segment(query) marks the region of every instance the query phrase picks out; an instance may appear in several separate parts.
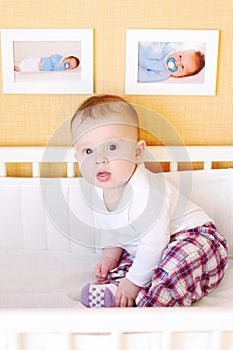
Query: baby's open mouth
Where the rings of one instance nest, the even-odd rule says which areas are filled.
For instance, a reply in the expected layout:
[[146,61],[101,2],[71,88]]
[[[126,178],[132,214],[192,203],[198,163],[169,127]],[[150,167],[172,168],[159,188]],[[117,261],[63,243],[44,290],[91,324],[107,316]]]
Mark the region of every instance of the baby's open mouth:
[[97,179],[102,182],[105,182],[109,180],[111,176],[111,173],[110,173],[106,171],[99,171],[97,174]]

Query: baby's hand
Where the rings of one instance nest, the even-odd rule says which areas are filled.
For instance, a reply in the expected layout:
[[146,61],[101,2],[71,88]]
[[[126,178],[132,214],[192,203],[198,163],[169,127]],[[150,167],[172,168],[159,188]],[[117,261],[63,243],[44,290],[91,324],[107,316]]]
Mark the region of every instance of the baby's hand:
[[141,288],[130,281],[126,278],[123,278],[120,282],[119,286],[116,293],[115,301],[116,307],[132,307],[134,306],[134,302]]
[[108,279],[107,281],[107,276],[109,272],[117,266],[117,261],[113,258],[109,257],[105,257],[105,258],[98,262],[95,268],[95,275],[98,283],[109,283]]

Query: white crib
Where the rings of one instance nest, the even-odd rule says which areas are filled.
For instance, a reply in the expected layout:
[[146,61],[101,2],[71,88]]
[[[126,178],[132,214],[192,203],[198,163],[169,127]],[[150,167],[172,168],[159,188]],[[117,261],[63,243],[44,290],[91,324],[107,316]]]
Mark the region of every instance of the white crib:
[[[170,173],[164,174],[168,180],[182,186],[183,178],[189,178],[192,189],[192,199],[203,206],[207,212],[215,221],[219,230],[228,238],[229,248],[229,267],[223,281],[215,291],[189,308],[117,309],[86,309],[79,304],[78,299],[81,286],[94,278],[92,272],[98,256],[94,246],[79,244],[60,230],[45,203],[43,193],[52,190],[59,180],[68,204],[72,206],[77,197],[77,189],[81,180],[74,177],[75,171],[74,165],[75,161],[72,148],[60,147],[18,147],[0,148],[0,274],[1,278],[0,291],[0,350],[42,350],[59,349],[66,350],[107,349],[116,350],[133,349],[190,350],[194,349],[209,350],[233,349],[233,264],[231,259],[233,252],[233,169],[212,169],[212,162],[233,162],[233,146],[194,147],[148,147],[146,162],[170,162]],[[67,162],[67,178],[55,179],[40,179],[40,166],[41,162]],[[7,177],[7,163],[32,163],[32,178],[19,178]],[[203,162],[203,170],[179,172],[179,162]],[[68,211],[62,216],[67,224],[67,230],[73,230]],[[81,210],[79,206],[75,209]]]

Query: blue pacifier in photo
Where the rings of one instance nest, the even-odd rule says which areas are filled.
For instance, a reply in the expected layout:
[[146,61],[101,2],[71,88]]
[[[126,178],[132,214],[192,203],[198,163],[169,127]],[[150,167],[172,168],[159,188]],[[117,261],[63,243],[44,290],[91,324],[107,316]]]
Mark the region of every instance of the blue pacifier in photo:
[[171,57],[167,59],[166,63],[169,71],[172,72],[172,73],[177,71],[178,69],[178,65],[177,67],[176,61],[174,57]]
[[70,63],[69,62],[65,62],[64,65],[65,70],[66,69],[70,69]]

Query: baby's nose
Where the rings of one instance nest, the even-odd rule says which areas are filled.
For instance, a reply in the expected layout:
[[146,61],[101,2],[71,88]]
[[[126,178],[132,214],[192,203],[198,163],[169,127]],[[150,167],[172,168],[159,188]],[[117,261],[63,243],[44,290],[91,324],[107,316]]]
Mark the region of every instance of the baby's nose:
[[103,153],[105,152],[96,152],[96,156],[95,160],[96,164],[104,164],[108,162],[108,160],[105,154]]
[[108,162],[109,161],[105,158],[99,158],[97,159],[96,160],[96,164],[104,164]]

